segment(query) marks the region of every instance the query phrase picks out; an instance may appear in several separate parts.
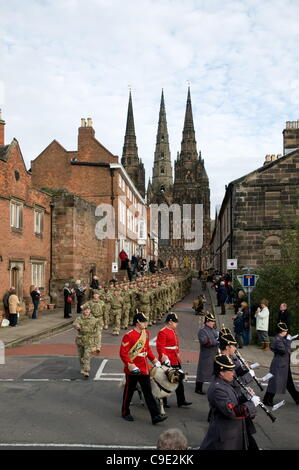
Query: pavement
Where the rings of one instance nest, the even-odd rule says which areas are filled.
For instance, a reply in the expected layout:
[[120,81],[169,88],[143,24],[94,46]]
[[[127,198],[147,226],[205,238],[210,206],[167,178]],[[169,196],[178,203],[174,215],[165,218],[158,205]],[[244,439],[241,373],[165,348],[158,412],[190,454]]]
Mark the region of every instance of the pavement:
[[[16,327],[0,327],[0,339],[4,344],[5,349],[9,355],[17,355],[22,353],[22,347],[38,342],[43,339],[50,337],[60,332],[70,329],[76,316],[74,306],[72,318],[68,319],[63,318],[63,308],[39,311],[37,320],[26,318],[20,321]],[[217,301],[215,291],[208,282],[207,290],[203,292],[206,296],[207,302],[205,306],[205,310],[213,310],[217,321],[217,329],[220,329],[223,324],[233,331],[233,322],[232,318],[233,306],[226,305],[226,315],[220,315],[220,307],[217,307]],[[258,362],[262,367],[269,368],[273,356],[272,351],[264,351],[260,349],[255,344],[251,344],[242,348],[240,352],[245,359],[250,363]],[[192,300],[202,292],[200,282],[194,278],[190,293],[180,302],[175,305],[172,310],[179,313],[192,313]],[[193,362],[197,361],[198,357],[198,344],[190,349],[190,345],[181,343],[183,359]],[[105,337],[103,337],[103,352],[108,356],[114,356],[116,349],[113,344],[106,344]],[[76,354],[76,349],[75,344],[71,345],[65,345],[63,354]],[[200,326],[203,321],[203,317],[195,316],[198,320],[198,324],[194,325],[194,341],[197,341],[197,325]],[[299,365],[292,365],[292,371],[295,375],[299,374]],[[53,344],[53,354],[57,349],[57,345]],[[50,352],[48,346],[47,351]]]

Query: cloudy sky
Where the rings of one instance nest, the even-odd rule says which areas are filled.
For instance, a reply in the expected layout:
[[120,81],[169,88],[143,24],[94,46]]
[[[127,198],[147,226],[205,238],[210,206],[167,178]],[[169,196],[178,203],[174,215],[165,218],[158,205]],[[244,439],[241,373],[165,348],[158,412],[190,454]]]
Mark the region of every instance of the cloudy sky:
[[77,132],[81,117],[92,117],[97,139],[113,153],[121,156],[125,129],[129,84],[132,90],[135,125],[139,155],[145,164],[147,181],[151,175],[157,127],[161,89],[164,89],[170,144],[173,161],[180,147],[188,86],[190,80],[193,111],[198,148],[202,153],[210,181],[213,217],[215,205],[221,203],[224,194],[225,184],[261,166],[267,153],[282,153],[282,131],[287,120],[297,120],[299,116],[299,66],[298,55],[299,33],[299,0],[100,0],[0,0],[0,104],[6,124],[6,144],[16,137],[20,144],[28,169],[32,160],[55,138],[67,149],[75,151],[77,144]]

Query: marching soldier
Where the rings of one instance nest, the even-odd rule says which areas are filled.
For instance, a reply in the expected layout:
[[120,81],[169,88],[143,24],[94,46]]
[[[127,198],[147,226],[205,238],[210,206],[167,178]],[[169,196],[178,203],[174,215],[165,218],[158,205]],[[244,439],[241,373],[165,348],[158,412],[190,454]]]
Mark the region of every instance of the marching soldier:
[[273,406],[273,399],[276,393],[285,394],[286,390],[289,392],[296,404],[299,404],[299,393],[296,389],[294,384],[290,367],[291,341],[299,336],[297,335],[291,337],[288,333],[288,328],[286,324],[281,322],[277,326],[279,332],[275,337],[271,345],[271,349],[274,354],[270,367],[270,372],[274,375],[269,381],[266,393],[263,400],[264,405]]
[[219,333],[215,328],[216,320],[214,314],[207,312],[205,316],[204,326],[199,329],[198,333],[198,337],[200,344],[200,352],[198,365],[197,369],[196,384],[195,393],[203,395],[205,394],[202,389],[204,381],[210,382],[213,378],[213,372],[214,358],[218,351],[218,346],[219,344],[218,339]]
[[248,401],[241,392],[239,387],[234,387],[234,373],[235,365],[229,356],[220,354],[215,357],[214,364],[214,378],[208,389],[208,398],[211,411],[211,416],[208,431],[200,447],[201,450],[247,450],[249,447],[249,440],[254,438],[247,433],[246,419],[249,415],[252,419],[256,414],[256,407],[260,402],[260,398],[255,395]]
[[91,309],[87,307],[84,307],[82,315],[78,316],[73,324],[74,328],[78,331],[76,342],[79,354],[80,366],[81,368],[80,373],[84,375],[87,379],[89,377],[90,367],[90,356],[92,352],[96,350],[98,341],[98,321],[91,313]]
[[121,321],[121,328],[123,329],[127,329],[129,324],[129,318],[131,306],[131,294],[128,288],[127,284],[126,283],[123,287],[122,293],[123,301],[123,305]]
[[130,403],[138,381],[139,382],[152,419],[152,424],[156,424],[165,420],[168,417],[159,415],[159,409],[156,401],[152,394],[150,382],[148,359],[158,368],[161,364],[154,355],[149,345],[149,334],[147,330],[147,318],[141,313],[136,313],[133,319],[134,329],[125,334],[122,340],[120,351],[120,356],[125,365],[124,370],[126,378],[126,382],[123,396],[122,411],[122,418],[128,421],[135,421],[130,412]]
[[114,289],[113,294],[113,296],[111,300],[111,313],[113,326],[113,330],[112,334],[115,335],[119,335],[121,325],[121,321],[123,304],[123,299],[121,295],[121,291],[116,289]]
[[109,326],[110,321],[111,303],[111,298],[112,294],[113,293],[109,292],[109,289],[107,285],[104,287],[104,291],[101,297],[101,299],[104,303],[105,304],[104,307],[103,317],[104,323],[104,329],[107,330]]
[[[159,355],[159,360],[166,365],[177,369],[181,369],[181,362],[180,354],[178,336],[176,331],[178,324],[178,318],[175,313],[171,313],[167,315],[166,322],[166,326],[160,330],[157,336],[156,344],[156,348]],[[182,380],[176,390],[177,402],[178,407],[190,406],[193,402],[187,402],[185,398],[183,381]],[[164,406],[168,408],[167,400],[168,399],[164,398]]]
[[147,287],[143,287],[140,293],[139,294],[139,310],[143,312],[146,317],[148,318],[148,326],[151,326],[152,324],[151,314],[150,303],[150,292],[149,292]]
[[81,309],[85,310],[83,309],[89,308],[91,311],[92,316],[96,318],[97,320],[97,336],[98,338],[96,350],[97,353],[100,353],[101,349],[101,343],[103,324],[103,314],[105,306],[104,302],[100,299],[100,296],[99,291],[93,293],[92,300],[90,300],[81,306]]
[[245,370],[240,361],[235,354],[237,350],[237,341],[231,333],[227,333],[225,334],[219,335],[219,347],[221,354],[227,355],[234,362],[235,366],[235,375],[241,378],[242,382],[246,385],[253,381],[253,377],[255,377],[255,373],[253,369]]

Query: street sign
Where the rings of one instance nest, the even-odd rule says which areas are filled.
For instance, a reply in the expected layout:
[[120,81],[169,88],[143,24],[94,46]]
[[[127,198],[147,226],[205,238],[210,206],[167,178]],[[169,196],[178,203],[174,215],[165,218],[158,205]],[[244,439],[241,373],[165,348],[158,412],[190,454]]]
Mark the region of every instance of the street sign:
[[227,259],[227,267],[228,271],[230,268],[231,270],[236,269],[238,268],[237,263],[237,259]]
[[118,263],[116,262],[112,262],[112,273],[117,273],[118,271]]
[[250,291],[254,288],[258,280],[259,276],[255,274],[252,274],[249,273],[245,274],[237,276],[238,279],[244,288],[250,289]]

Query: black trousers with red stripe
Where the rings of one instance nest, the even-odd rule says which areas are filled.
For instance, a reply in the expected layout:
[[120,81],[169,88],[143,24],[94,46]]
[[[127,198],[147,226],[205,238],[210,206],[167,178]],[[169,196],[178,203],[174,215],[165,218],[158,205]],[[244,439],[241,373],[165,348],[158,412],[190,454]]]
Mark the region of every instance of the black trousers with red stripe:
[[132,375],[126,374],[126,382],[123,396],[122,413],[123,416],[130,414],[130,403],[134,393],[136,389],[137,381],[140,384],[144,398],[152,418],[160,414],[160,412],[156,401],[151,391],[150,376],[141,374],[137,375]]

